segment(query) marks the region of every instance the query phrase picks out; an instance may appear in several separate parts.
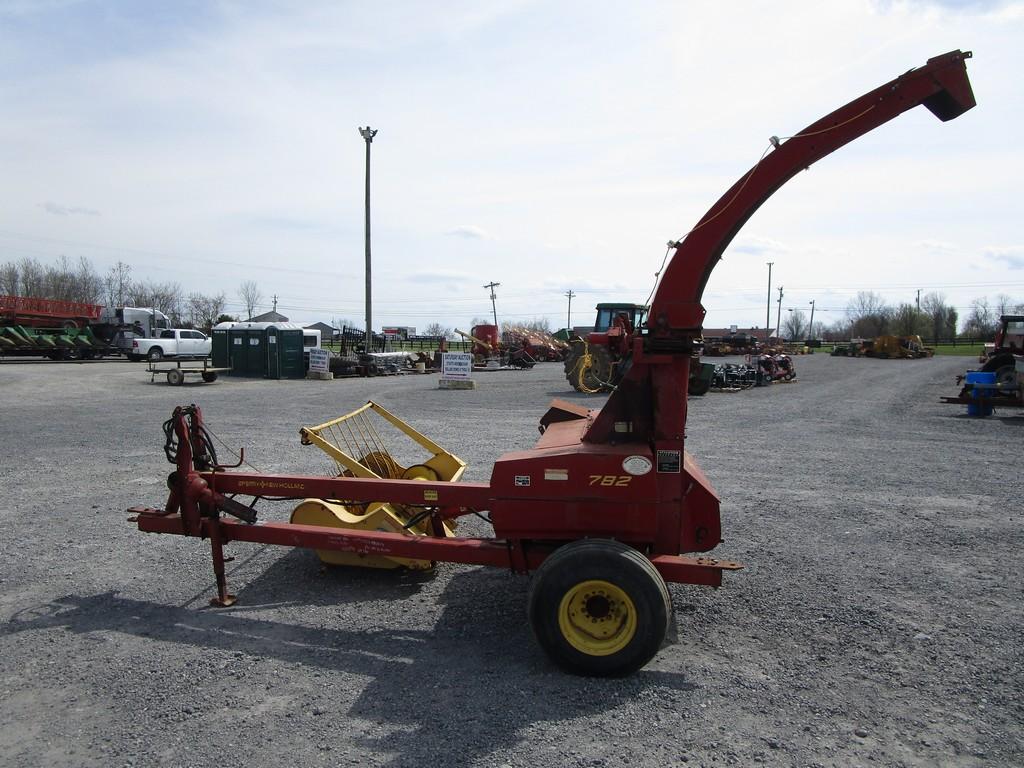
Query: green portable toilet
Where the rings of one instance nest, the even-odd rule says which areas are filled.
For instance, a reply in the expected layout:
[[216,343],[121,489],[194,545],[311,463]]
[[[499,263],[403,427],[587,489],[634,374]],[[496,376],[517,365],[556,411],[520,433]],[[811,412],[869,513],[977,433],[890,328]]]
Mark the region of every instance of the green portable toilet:
[[233,323],[221,323],[213,327],[211,332],[212,342],[212,363],[213,367],[226,368],[231,368],[230,359],[230,348],[229,331]]
[[243,376],[247,375],[247,364],[245,342],[246,344],[246,329],[236,327],[229,330],[229,359],[231,371],[231,375],[238,375]]
[[284,322],[280,323],[230,322],[218,324],[213,330],[214,340],[214,366],[231,368],[231,375],[278,379],[287,378],[291,379],[304,378],[306,374],[306,364],[304,354],[304,337],[307,332],[297,323]]
[[[214,364],[218,367],[225,367],[230,369],[230,375],[237,376],[246,376],[251,375],[249,371],[248,346],[248,327],[251,323],[231,322],[225,322],[214,327]],[[223,331],[226,335],[226,356],[222,360],[217,354],[217,344],[216,340],[218,331]]]
[[246,375],[253,377],[266,377],[266,357],[265,328],[253,327],[261,324],[252,323],[247,331],[245,344],[246,356]]
[[267,352],[267,378],[286,378],[291,379],[304,378],[306,374],[306,365],[304,357],[304,328],[296,323],[276,323],[268,325],[266,330]]
[[214,367],[230,369],[230,375],[244,376],[249,375],[247,327],[252,324],[230,321],[220,323],[214,326],[211,331],[212,341],[212,362]]
[[266,331],[266,356],[267,360],[266,373],[267,378],[280,379],[280,364],[279,343],[282,332],[275,326],[269,326]]

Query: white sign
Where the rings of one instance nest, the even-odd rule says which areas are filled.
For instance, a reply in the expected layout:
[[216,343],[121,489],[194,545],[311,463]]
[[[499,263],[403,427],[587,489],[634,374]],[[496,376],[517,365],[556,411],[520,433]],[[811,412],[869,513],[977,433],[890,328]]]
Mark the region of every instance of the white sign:
[[472,371],[472,355],[469,353],[444,353],[442,356],[442,378],[447,379],[470,380]]
[[309,370],[313,372],[328,372],[329,368],[329,355],[328,350],[320,348],[311,348],[309,351]]

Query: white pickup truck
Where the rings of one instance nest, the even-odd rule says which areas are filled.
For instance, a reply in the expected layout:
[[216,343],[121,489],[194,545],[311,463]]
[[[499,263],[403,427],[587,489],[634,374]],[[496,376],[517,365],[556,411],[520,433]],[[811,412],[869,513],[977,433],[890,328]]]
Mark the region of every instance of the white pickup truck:
[[164,329],[159,332],[156,338],[133,338],[131,351],[127,355],[129,360],[136,361],[147,359],[151,361],[158,361],[165,358],[184,359],[200,359],[209,356],[212,350],[212,342],[210,338],[198,331],[187,329]]

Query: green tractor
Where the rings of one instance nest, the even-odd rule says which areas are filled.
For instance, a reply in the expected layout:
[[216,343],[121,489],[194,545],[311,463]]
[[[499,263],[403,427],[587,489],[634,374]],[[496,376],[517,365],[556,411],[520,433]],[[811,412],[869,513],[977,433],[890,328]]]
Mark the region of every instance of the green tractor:
[[[622,363],[629,357],[633,335],[641,332],[648,307],[629,303],[599,303],[593,331],[584,338],[575,335],[569,339],[569,349],[564,362],[565,377],[576,391],[591,393],[612,391],[625,371]],[[699,362],[699,353],[695,351],[691,363],[688,392],[694,395],[703,395],[709,390],[714,373],[714,365]]]

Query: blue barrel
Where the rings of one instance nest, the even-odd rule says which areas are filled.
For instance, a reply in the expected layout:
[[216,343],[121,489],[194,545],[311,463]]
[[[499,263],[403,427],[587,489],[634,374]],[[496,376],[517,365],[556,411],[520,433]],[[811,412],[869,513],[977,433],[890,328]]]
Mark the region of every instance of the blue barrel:
[[[995,395],[996,390],[982,385],[994,385],[996,381],[996,372],[989,372],[971,371],[966,374],[966,383],[973,385],[970,391],[971,398],[991,397]],[[994,408],[988,404],[969,403],[967,407],[967,416],[989,416]]]

